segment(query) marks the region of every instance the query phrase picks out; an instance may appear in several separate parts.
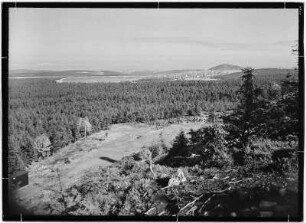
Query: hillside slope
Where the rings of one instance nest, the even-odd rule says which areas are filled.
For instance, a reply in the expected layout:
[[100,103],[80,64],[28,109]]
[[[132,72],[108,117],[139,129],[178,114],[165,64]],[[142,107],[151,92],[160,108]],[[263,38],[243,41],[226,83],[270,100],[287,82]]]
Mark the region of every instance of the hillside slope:
[[60,186],[66,188],[78,182],[88,171],[96,169],[99,167],[107,166],[129,154],[140,151],[143,147],[147,147],[163,143],[168,147],[180,130],[189,131],[192,127],[195,131],[205,124],[202,122],[190,122],[186,123],[174,124],[161,128],[144,124],[119,124],[111,126],[110,130],[98,132],[90,136],[86,139],[82,139],[64,148],[53,156],[34,164],[29,167],[29,185],[19,189],[16,194],[18,204],[30,211],[36,214],[48,214],[46,205],[44,200],[48,195],[54,191],[59,191]]

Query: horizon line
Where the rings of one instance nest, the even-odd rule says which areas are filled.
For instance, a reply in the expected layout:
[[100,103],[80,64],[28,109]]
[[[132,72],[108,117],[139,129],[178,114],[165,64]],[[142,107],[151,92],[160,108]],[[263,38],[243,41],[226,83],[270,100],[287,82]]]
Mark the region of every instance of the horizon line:
[[[58,70],[50,69],[40,69],[24,68],[20,68],[8,69],[8,71],[23,71],[21,70],[28,71],[32,71],[47,72],[51,72],[70,71],[89,71],[98,72],[109,71],[121,73],[138,72],[156,72],[171,71],[176,70],[180,71],[187,70],[208,70],[216,66],[222,65],[233,65],[231,64],[218,64],[220,65],[216,65],[209,68],[192,68],[172,69],[166,69],[162,70],[152,69],[139,69],[135,70],[131,69],[127,69],[128,71],[119,70],[107,69],[102,69],[100,70],[96,69],[90,70],[92,69],[62,69]],[[232,66],[237,66],[241,67],[241,69],[248,67],[251,67],[255,69],[294,69],[297,67],[277,67],[273,66],[269,67],[263,67],[245,66],[234,65]]]

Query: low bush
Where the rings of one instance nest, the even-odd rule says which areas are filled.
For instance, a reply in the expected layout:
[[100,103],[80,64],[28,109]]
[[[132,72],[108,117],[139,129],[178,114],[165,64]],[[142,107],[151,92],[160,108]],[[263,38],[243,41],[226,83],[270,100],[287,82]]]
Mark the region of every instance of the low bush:
[[142,148],[141,151],[133,154],[133,159],[136,161],[147,160],[151,160],[152,158],[152,151],[151,153],[150,149],[146,148]]
[[118,164],[120,166],[121,172],[121,173],[125,174],[129,174],[128,173],[136,164],[136,162],[133,156],[126,156],[128,157],[124,157]]
[[282,173],[288,172],[290,168],[295,168],[297,169],[298,162],[297,155],[297,151],[296,151],[292,149],[288,149],[284,148],[286,149],[281,149],[277,150],[272,153],[272,159],[275,170]]
[[204,127],[196,131],[191,130],[188,134],[191,136],[189,140],[182,131],[176,138],[171,149],[168,154],[165,158],[161,163],[162,165],[173,166],[171,167],[188,166],[201,165],[207,167],[213,166],[220,167],[227,166],[232,164],[232,160],[228,149],[227,149],[225,137],[227,133],[223,129],[222,125],[215,125]]
[[169,152],[167,147],[164,145],[159,145],[157,146],[153,146],[149,147],[149,151],[150,150],[152,154],[152,158],[154,161],[158,161],[160,157],[161,158]]
[[296,157],[298,146],[298,141],[293,140],[289,141],[278,141],[260,138],[260,139],[253,140],[250,144],[250,148],[246,154],[246,159],[248,164],[255,166],[255,165],[263,167],[269,167],[271,171],[276,171],[281,172],[288,171],[290,167],[294,167],[297,163],[297,157]]
[[246,163],[246,155],[245,151],[237,149],[238,148],[233,148],[232,152],[232,156],[234,163],[234,165],[242,166],[243,165]]
[[[73,186],[63,190],[63,195],[57,193],[51,194],[49,200],[45,200],[46,204],[45,208],[49,208],[51,214],[80,215],[133,215],[131,216],[143,215],[153,208],[152,215],[157,215],[163,212],[164,215],[192,215],[196,216],[205,214],[201,207],[213,194],[217,194],[205,207],[205,211],[214,211],[217,204],[221,203],[226,206],[230,207],[238,213],[244,208],[244,204],[234,206],[230,206],[227,200],[221,200],[228,195],[232,194],[232,203],[239,203],[243,196],[252,199],[253,191],[260,190],[268,191],[274,188],[281,188],[286,186],[286,178],[282,177],[278,174],[252,171],[244,166],[228,168],[212,167],[208,168],[201,165],[196,165],[188,167],[180,167],[186,179],[186,181],[177,185],[166,188],[169,184],[169,180],[177,175],[178,169],[162,165],[152,164],[152,168],[155,178],[150,169],[150,163],[146,161],[135,161],[132,156],[124,158],[122,162],[117,162],[108,167],[93,170],[87,174]],[[195,203],[196,211],[190,212],[192,206],[186,208],[186,210],[180,211],[184,206],[200,197]],[[255,200],[262,199],[256,197]],[[240,193],[243,189],[244,193]],[[126,169],[123,169],[124,164]]]

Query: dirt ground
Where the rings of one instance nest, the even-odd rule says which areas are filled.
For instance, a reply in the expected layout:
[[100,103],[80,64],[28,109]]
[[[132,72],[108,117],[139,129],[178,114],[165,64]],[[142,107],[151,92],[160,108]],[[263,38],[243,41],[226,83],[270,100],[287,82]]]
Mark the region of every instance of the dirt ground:
[[135,152],[140,151],[143,147],[147,147],[164,143],[166,146],[170,146],[173,140],[181,130],[187,132],[191,129],[197,130],[206,124],[202,121],[200,122],[185,122],[177,124],[170,124],[163,127],[157,127],[153,125],[141,124],[119,124],[111,126],[109,130],[102,131],[91,135],[85,139],[82,139],[62,149],[57,153],[50,157],[37,163],[32,164],[29,168],[29,185],[21,188],[16,191],[16,200],[18,204],[36,214],[47,214],[41,209],[44,205],[44,198],[52,191],[59,190],[60,186],[65,188],[73,184],[93,168],[97,168],[101,166],[108,166],[115,160],[119,160],[123,157]]

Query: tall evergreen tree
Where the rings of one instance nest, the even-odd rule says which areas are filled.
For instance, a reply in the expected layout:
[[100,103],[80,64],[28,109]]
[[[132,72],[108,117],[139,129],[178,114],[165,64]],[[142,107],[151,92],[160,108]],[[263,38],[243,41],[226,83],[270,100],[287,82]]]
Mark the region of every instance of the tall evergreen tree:
[[188,142],[189,142],[184,133],[184,131],[180,131],[179,135],[175,138],[173,145],[170,151],[169,152],[169,156],[183,156],[187,154],[187,148]]
[[251,136],[257,134],[259,118],[257,111],[259,103],[258,97],[260,94],[260,89],[255,86],[254,81],[254,69],[248,67],[242,70],[243,74],[241,78],[242,78],[242,84],[238,92],[240,96],[240,102],[237,107],[234,113],[224,118],[224,121],[226,125],[227,130],[229,133],[230,141],[235,143],[234,145],[241,148],[245,148],[248,144]]

